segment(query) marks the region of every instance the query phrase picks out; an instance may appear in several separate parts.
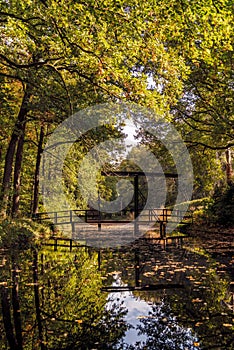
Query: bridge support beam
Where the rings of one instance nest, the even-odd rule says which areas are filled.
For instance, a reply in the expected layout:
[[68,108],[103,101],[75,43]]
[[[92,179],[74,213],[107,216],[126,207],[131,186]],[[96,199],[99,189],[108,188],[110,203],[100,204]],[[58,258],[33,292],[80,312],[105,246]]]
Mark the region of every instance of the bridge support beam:
[[160,238],[162,238],[162,239],[166,237],[166,223],[164,222],[160,222]]
[[134,235],[137,235],[138,233],[138,224],[139,206],[139,179],[138,175],[135,175],[134,178],[134,221],[135,219],[134,226]]

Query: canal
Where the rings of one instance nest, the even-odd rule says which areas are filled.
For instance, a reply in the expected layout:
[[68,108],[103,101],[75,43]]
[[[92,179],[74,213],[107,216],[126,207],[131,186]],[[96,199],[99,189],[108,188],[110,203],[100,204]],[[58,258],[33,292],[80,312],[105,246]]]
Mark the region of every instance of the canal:
[[140,349],[177,350],[212,349],[229,350],[234,349],[233,338],[233,293],[230,274],[221,262],[216,260],[192,238],[185,240],[182,245],[175,241],[165,247],[156,240],[140,239],[124,247],[100,249],[91,248],[84,246],[69,248],[57,245],[55,251],[54,246],[24,247],[1,251],[1,278],[0,282],[1,294],[0,349],[43,349],[59,350],[80,349],[89,350],[100,349],[127,350]]

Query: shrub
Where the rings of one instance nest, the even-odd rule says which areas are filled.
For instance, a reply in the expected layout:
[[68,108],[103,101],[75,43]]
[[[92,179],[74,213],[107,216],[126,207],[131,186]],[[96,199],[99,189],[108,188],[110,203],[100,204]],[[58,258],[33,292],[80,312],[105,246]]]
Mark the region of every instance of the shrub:
[[24,219],[16,220],[6,219],[1,221],[0,222],[0,245],[2,248],[14,250],[25,250],[29,248],[33,245],[38,244],[44,238],[49,235],[49,229],[43,226],[36,223],[29,219]]
[[214,195],[214,203],[210,206],[209,210],[212,220],[217,223],[224,226],[233,226],[234,224],[234,185],[233,185],[221,190],[216,190],[215,194]]

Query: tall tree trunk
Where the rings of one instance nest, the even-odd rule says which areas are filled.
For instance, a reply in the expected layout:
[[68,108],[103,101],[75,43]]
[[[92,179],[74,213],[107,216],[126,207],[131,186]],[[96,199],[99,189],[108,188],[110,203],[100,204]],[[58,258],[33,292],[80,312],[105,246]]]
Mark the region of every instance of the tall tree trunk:
[[24,124],[25,124],[27,112],[28,112],[28,103],[31,95],[30,89],[27,85],[26,87],[24,95],[18,115],[16,123],[9,143],[5,158],[5,162],[3,179],[0,199],[1,205],[1,215],[6,217],[10,188],[10,183],[11,179],[13,162],[15,153],[16,146]]
[[233,176],[232,161],[232,157],[231,150],[229,147],[228,150],[227,148],[225,152],[226,158],[226,175],[227,183],[230,187],[233,183]]
[[25,132],[26,122],[24,122],[22,126],[21,134],[19,138],[16,154],[14,172],[14,181],[13,185],[14,191],[13,195],[12,212],[12,217],[16,217],[18,215],[19,211],[20,188],[20,178],[22,165],[23,155],[24,140],[25,136]]
[[4,146],[0,145],[0,163],[2,160],[2,151],[3,147]]
[[46,350],[46,346],[44,343],[43,335],[43,331],[41,315],[40,301],[39,294],[39,290],[38,271],[38,254],[36,249],[34,249],[33,252],[33,273],[34,291],[34,295],[36,312],[36,316],[38,328],[39,338],[40,346],[41,350]]
[[36,164],[34,180],[34,185],[33,204],[33,209],[32,214],[34,215],[38,213],[39,194],[39,175],[41,160],[41,158],[43,150],[43,144],[45,132],[44,130],[44,126],[42,125],[40,130],[40,134],[38,148],[37,153]]
[[23,350],[22,328],[21,321],[20,305],[19,298],[19,292],[18,273],[18,268],[16,264],[13,259],[12,278],[13,283],[12,292],[12,297],[13,315],[14,323],[16,338],[18,347],[16,348],[19,350]]
[[1,299],[2,311],[4,328],[6,333],[6,337],[9,345],[10,350],[17,350],[17,343],[15,337],[12,323],[11,318],[10,304],[9,299],[8,290],[9,289],[4,286],[1,286]]

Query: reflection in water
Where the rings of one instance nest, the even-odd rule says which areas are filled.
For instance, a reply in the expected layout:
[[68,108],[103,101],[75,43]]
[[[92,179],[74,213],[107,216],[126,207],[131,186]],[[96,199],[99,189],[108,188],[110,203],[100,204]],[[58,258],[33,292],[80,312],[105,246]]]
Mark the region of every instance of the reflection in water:
[[126,323],[123,319],[126,312],[122,306],[113,304],[111,308],[107,311],[105,307],[106,297],[101,291],[102,277],[98,269],[97,254],[88,252],[84,249],[79,249],[76,253],[43,251],[38,252],[34,249],[13,254],[5,252],[3,259],[0,289],[1,295],[1,313],[0,326],[2,338],[0,336],[0,350],[22,350],[51,349],[55,350],[86,349],[111,349],[116,342],[121,339],[126,329]]
[[128,247],[102,251],[101,254],[85,247],[76,248],[71,253],[62,247],[55,251],[49,248],[39,250],[22,248],[10,251],[0,251],[1,258],[0,293],[1,298],[0,339],[0,350],[93,350],[127,350],[160,349],[179,350],[208,349],[233,350],[233,312],[225,306],[231,301],[228,292],[228,282],[225,275],[218,276],[214,262],[202,252],[195,253],[190,244],[184,248],[171,248],[166,251],[149,242],[139,243]]
[[[186,349],[191,350],[200,349],[197,337],[193,335],[191,329],[182,327],[177,323],[176,318],[173,314],[169,306],[163,300],[159,303],[155,304],[151,302],[147,302],[137,297],[136,298],[132,292],[127,291],[123,292],[109,293],[109,301],[107,304],[107,309],[111,306],[114,300],[128,310],[127,314],[124,318],[129,326],[120,344],[118,345],[120,349],[126,349],[130,350],[137,349],[161,350],[168,349]],[[112,285],[115,287],[123,286],[120,276],[118,274],[113,275],[114,281]]]
[[[123,284],[122,290],[132,291],[134,296],[152,305],[153,313],[157,311],[158,305],[163,301],[171,310],[170,317],[176,316],[177,324],[184,329],[192,329],[192,333],[197,335],[199,341],[194,341],[192,348],[230,350],[234,350],[233,333],[233,313],[230,302],[232,297],[229,293],[229,281],[223,270],[201,249],[189,241],[184,248],[178,248],[168,247],[167,252],[159,247],[148,242],[140,242],[140,245],[134,245],[130,247],[112,250],[105,255],[109,257],[107,266],[108,274],[107,281],[110,286],[113,273],[118,272]],[[141,323],[146,326],[138,327],[140,335],[147,335],[146,347],[150,349],[156,349],[158,335],[152,331],[158,323],[158,317],[151,317],[142,318]],[[121,290],[120,286],[115,288],[117,292]],[[105,290],[114,291],[113,287]],[[104,260],[106,259],[103,251],[102,255]],[[146,312],[143,316],[147,316]]]
[[[127,344],[134,344],[138,336],[137,326],[140,322],[139,323],[139,319],[142,315],[146,315],[151,310],[151,306],[143,300],[138,299],[140,298],[135,298],[132,292],[127,291],[123,292],[110,293],[108,297],[107,310],[114,301],[120,305],[123,305],[128,311],[126,316],[124,317],[127,322],[129,327],[124,337],[123,342]],[[113,275],[114,281],[111,285],[115,287],[124,286],[119,275]],[[142,335],[141,340],[145,340],[146,337]]]

